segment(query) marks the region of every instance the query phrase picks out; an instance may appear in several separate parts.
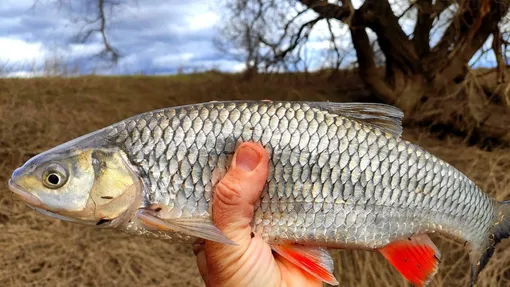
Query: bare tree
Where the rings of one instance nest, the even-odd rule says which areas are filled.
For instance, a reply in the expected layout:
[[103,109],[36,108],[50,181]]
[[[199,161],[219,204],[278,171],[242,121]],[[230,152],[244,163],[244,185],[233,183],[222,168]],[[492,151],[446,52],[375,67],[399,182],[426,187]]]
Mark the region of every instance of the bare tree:
[[247,2],[240,1],[231,3],[227,2],[224,7],[229,13],[230,17],[224,20],[223,24],[219,27],[218,32],[213,41],[217,49],[236,60],[245,63],[246,74],[250,76],[258,72],[259,66],[262,61],[262,57],[259,36],[264,33],[264,25],[260,21],[262,13],[259,6],[254,8],[258,10],[252,10],[252,7],[246,7]]
[[[84,43],[88,42],[94,37],[99,36],[103,45],[102,50],[96,55],[107,62],[116,64],[120,56],[120,52],[112,44],[107,32],[115,9],[120,7],[123,2],[119,0],[79,0],[75,1],[71,0],[46,0],[50,4],[55,5],[61,10],[66,9],[70,12],[77,11],[76,15],[82,15],[72,19],[77,25],[81,27],[80,31],[71,39],[73,42]],[[35,0],[34,3],[33,8],[40,4],[41,0]]]
[[[280,1],[240,0],[230,0],[235,3],[242,3],[241,7],[251,7],[243,12],[257,11],[259,22],[272,26],[264,28],[272,32],[259,35],[261,46],[270,52],[262,58],[265,66],[283,66],[300,58],[301,51],[309,41],[311,35],[317,26],[326,24],[329,28],[331,47],[341,60],[340,43],[351,42],[360,76],[366,87],[381,101],[399,106],[408,114],[422,108],[437,109],[439,104],[438,98],[443,97],[453,86],[470,79],[470,64],[476,64],[476,57],[492,50],[495,55],[499,73],[499,82],[505,81],[504,72],[508,65],[508,28],[506,16],[510,6],[510,0],[365,0],[356,9],[351,0],[328,1],[324,0],[284,0]],[[510,141],[510,111],[500,111],[500,107],[488,98],[483,103],[483,112],[475,117],[469,105],[457,103],[457,108],[446,111],[443,106],[438,108],[450,117],[465,117],[463,121],[444,120],[459,130],[465,130],[467,124],[488,137],[503,137]],[[332,23],[339,24],[350,32],[350,39],[344,37],[341,41],[331,28]],[[497,121],[490,118],[497,110],[501,118]],[[465,101],[467,96],[457,96],[456,100]],[[376,64],[380,58],[384,58],[384,65]],[[404,27],[415,27],[406,33]],[[379,49],[382,55],[377,56],[375,48]],[[376,42],[372,41],[370,35],[374,35]]]

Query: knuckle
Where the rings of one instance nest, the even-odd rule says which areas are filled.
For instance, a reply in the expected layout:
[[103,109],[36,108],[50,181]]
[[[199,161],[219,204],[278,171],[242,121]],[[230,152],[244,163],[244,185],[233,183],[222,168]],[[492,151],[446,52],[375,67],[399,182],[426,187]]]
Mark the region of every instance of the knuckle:
[[241,197],[239,191],[237,190],[238,188],[238,183],[237,183],[230,179],[226,177],[217,184],[215,194],[217,199],[227,205],[232,205],[236,203],[239,199]]

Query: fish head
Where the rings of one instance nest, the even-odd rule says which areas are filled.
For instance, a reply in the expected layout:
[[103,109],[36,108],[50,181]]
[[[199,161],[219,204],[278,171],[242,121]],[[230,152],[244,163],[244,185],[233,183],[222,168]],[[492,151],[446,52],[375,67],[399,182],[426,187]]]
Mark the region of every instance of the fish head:
[[120,148],[97,145],[97,141],[88,140],[88,144],[81,141],[64,144],[34,157],[29,160],[22,166],[14,171],[9,182],[9,189],[29,206],[43,214],[63,220],[93,225],[101,223],[102,227],[110,225],[117,225],[125,221],[129,212],[134,213],[141,201],[141,182],[138,175],[127,159],[125,154]]

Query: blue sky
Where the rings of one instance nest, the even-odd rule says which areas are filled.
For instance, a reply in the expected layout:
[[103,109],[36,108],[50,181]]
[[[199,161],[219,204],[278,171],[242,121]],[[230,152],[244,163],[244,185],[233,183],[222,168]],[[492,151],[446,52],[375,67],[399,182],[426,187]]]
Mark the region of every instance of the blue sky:
[[[185,70],[217,68],[224,71],[239,71],[243,69],[243,63],[235,61],[215,48],[212,41],[221,18],[218,4],[224,1],[191,0],[185,1],[171,0],[167,1],[155,0],[128,0],[113,13],[108,32],[112,45],[119,49],[122,56],[115,68],[105,67],[93,57],[103,48],[98,36],[83,44],[69,42],[83,25],[72,20],[81,19],[85,14],[83,8],[76,5],[85,1],[63,0],[73,4],[74,9],[70,10],[66,7],[60,9],[52,4],[53,0],[38,0],[38,5],[33,9],[34,0],[0,0],[0,72],[7,70],[10,75],[25,76],[54,60],[67,63],[71,69],[76,65],[82,74],[91,72],[121,74],[145,73],[150,74],[172,74],[183,68]],[[324,56],[329,44],[329,32],[325,22],[320,22],[314,29],[307,46],[306,53],[315,60],[311,64],[312,68],[317,68],[324,63]],[[350,54],[352,60],[354,55],[346,26],[333,22],[336,33],[348,36],[337,41],[343,51]],[[408,34],[413,30],[413,21],[403,18],[399,20]],[[404,7],[394,5],[397,15]],[[360,6],[361,1],[355,0],[354,7]]]
[[[67,63],[70,69],[77,65],[81,73],[131,74],[135,73],[156,74],[176,73],[180,68],[185,70],[218,68],[223,71],[232,72],[240,71],[244,68],[244,64],[235,60],[216,49],[212,41],[222,17],[219,11],[221,1],[193,0],[184,1],[170,0],[166,1],[156,0],[123,0],[124,4],[115,10],[107,32],[112,45],[118,49],[122,55],[116,68],[104,67],[104,62],[100,62],[93,57],[103,48],[98,36],[83,44],[69,42],[83,26],[81,22],[72,21],[86,15],[84,7],[77,7],[85,0],[63,0],[74,5],[71,10],[66,7],[59,9],[53,4],[56,0],[38,0],[38,5],[33,9],[34,0],[0,0],[0,74],[3,67],[7,67],[9,75],[20,76],[32,75],[34,68],[40,70],[43,65],[54,60]],[[329,31],[326,23],[322,22],[315,26],[308,42],[306,52],[312,60],[309,64],[312,70],[322,66],[329,44]],[[349,40],[339,39],[339,46],[351,56],[355,55]],[[347,26],[334,23],[336,32],[348,35]],[[315,15],[311,11],[309,15],[305,14],[304,21]]]
[[77,13],[81,8],[70,10],[66,8],[60,9],[46,0],[41,0],[33,10],[33,0],[1,0],[0,5],[0,63],[21,76],[33,66],[41,66],[45,61],[61,58],[72,66],[76,64],[84,72],[89,72],[95,69],[104,73],[141,73],[156,74],[175,73],[177,69],[210,68],[215,67],[227,71],[237,71],[243,68],[242,63],[234,61],[222,54],[213,46],[212,39],[215,34],[215,27],[219,20],[219,15],[211,1],[204,0],[172,1],[147,0],[139,1],[128,1],[114,13],[108,34],[113,45],[118,48],[122,56],[117,66],[112,72],[92,57],[102,48],[99,37],[95,37],[85,44],[73,43],[70,40],[83,25],[72,21],[82,16]]

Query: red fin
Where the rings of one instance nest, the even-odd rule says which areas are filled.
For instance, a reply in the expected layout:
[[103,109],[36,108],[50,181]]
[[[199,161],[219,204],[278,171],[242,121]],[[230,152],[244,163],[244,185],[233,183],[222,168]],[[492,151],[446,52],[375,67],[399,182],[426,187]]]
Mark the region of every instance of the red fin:
[[272,249],[283,257],[312,275],[331,285],[338,285],[339,283],[333,275],[334,263],[327,249],[322,247],[312,246],[289,245],[271,245]]
[[411,283],[416,286],[426,286],[437,271],[440,257],[440,252],[434,244],[426,234],[414,236],[408,239],[390,243],[384,247],[379,249],[383,256]]

